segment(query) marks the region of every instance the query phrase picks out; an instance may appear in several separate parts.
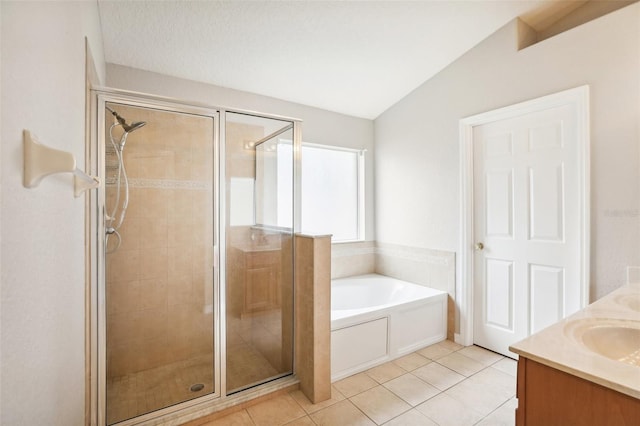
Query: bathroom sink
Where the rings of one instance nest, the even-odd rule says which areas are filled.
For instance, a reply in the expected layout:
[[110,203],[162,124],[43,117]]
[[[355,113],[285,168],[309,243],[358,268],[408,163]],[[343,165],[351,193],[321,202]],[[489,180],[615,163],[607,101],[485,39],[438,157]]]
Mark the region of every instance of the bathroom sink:
[[640,321],[628,320],[602,319],[586,319],[573,321],[567,324],[566,329],[567,333],[575,340],[589,350],[599,355],[634,366],[640,367]]
[[635,311],[640,312],[640,295],[636,294],[624,294],[619,296],[614,299],[617,304],[627,308]]

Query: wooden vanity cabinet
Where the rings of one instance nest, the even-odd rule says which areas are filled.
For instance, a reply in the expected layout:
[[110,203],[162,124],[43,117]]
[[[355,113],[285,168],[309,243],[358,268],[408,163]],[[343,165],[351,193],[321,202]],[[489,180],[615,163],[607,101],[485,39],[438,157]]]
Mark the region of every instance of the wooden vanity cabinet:
[[516,426],[617,426],[640,426],[640,400],[600,385],[526,358],[521,355],[518,362],[516,395],[518,399],[518,407],[516,411]]
[[243,253],[241,269],[243,296],[242,316],[246,316],[259,312],[275,309],[280,306],[280,298],[281,252],[280,250],[263,250],[261,251],[248,251]]

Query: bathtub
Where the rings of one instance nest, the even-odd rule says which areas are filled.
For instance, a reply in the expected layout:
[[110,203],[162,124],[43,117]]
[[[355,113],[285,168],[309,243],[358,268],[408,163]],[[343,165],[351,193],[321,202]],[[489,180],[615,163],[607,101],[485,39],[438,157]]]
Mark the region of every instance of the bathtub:
[[423,347],[446,339],[447,309],[447,293],[423,286],[376,274],[369,274],[332,280],[331,291],[331,370],[332,382],[412,352]]

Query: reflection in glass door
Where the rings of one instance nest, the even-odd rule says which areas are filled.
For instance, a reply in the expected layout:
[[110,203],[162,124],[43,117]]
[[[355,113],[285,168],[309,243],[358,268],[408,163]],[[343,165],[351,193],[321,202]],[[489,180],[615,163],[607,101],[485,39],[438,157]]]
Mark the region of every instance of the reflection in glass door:
[[225,125],[226,215],[226,388],[229,394],[293,373],[293,342],[293,153],[292,149],[293,129],[292,122],[227,112]]
[[106,285],[105,291],[106,315],[106,424],[112,424],[185,401],[215,392],[214,371],[214,315],[215,311],[213,259],[214,233],[213,143],[214,139],[214,117],[159,110],[108,102],[105,114],[105,175]]

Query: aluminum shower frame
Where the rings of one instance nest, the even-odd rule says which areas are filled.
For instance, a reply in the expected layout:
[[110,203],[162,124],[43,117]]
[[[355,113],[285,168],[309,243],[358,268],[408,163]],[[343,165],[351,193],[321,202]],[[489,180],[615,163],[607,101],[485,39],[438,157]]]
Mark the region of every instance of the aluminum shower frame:
[[[226,113],[230,112],[290,122],[293,127],[293,168],[294,172],[293,205],[293,235],[300,232],[300,167],[301,119],[232,108],[226,108],[195,102],[103,87],[91,87],[91,128],[87,154],[90,172],[105,181],[105,108],[107,102],[170,112],[191,114],[212,118],[214,126],[213,145],[213,182],[214,300],[214,357],[214,389],[213,393],[117,423],[120,426],[143,424],[155,424],[168,421],[189,421],[237,404],[290,386],[299,382],[295,376],[295,350],[293,354],[293,374],[231,395],[226,395],[226,369],[223,365],[226,355],[226,319],[225,304],[220,302],[226,300],[225,284],[226,274],[226,213],[226,205],[223,187],[226,175],[225,162],[225,133]],[[87,197],[89,205],[88,229],[90,233],[86,238],[90,255],[86,265],[89,277],[86,316],[86,336],[90,350],[90,360],[87,367],[89,379],[88,399],[91,411],[87,417],[92,425],[106,425],[106,313],[105,228],[104,224],[105,204],[105,186],[101,186]],[[295,237],[292,244],[295,252]]]

